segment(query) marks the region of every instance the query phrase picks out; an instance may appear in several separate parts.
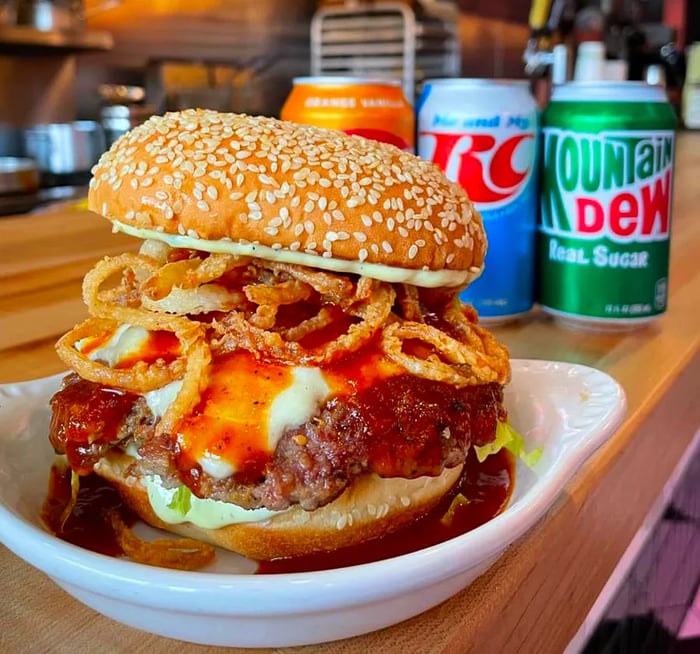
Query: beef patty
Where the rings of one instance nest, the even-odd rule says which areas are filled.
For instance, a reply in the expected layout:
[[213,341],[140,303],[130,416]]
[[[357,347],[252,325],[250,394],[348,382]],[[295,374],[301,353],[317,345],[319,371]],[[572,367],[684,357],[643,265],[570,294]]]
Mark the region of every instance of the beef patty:
[[85,473],[112,447],[137,446],[140,457],[129,470],[131,475],[157,474],[167,487],[186,483],[197,496],[235,503],[246,508],[285,509],[296,502],[309,511],[336,499],[356,476],[370,472],[386,477],[417,477],[423,475],[439,475],[443,469],[463,464],[470,446],[488,443],[494,438],[497,421],[505,419],[502,387],[494,383],[460,388],[407,374],[388,378],[355,395],[333,397],[307,422],[283,434],[272,456],[223,480],[211,478],[198,465],[179,452],[175,439],[166,434],[156,436],[154,419],[142,398],[69,375],[51,401],[53,413],[49,438],[58,452],[67,454],[72,468]]

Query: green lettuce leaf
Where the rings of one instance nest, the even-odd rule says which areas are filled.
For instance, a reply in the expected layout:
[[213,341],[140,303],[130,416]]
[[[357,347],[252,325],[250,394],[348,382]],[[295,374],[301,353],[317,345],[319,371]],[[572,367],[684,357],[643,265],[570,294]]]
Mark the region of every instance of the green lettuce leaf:
[[483,462],[487,457],[500,451],[500,449],[505,448],[515,456],[520,458],[528,467],[533,467],[539,460],[542,454],[542,448],[537,448],[528,452],[525,449],[525,443],[521,434],[508,423],[499,421],[497,424],[496,435],[493,441],[482,446],[473,446],[479,462]]
[[466,505],[470,504],[470,500],[463,495],[462,493],[458,493],[453,499],[446,513],[441,519],[441,523],[449,527],[452,523],[454,519],[457,510],[459,506]]
[[191,507],[191,491],[185,486],[180,486],[173,495],[171,500],[167,506],[170,509],[179,513],[184,516],[188,513]]

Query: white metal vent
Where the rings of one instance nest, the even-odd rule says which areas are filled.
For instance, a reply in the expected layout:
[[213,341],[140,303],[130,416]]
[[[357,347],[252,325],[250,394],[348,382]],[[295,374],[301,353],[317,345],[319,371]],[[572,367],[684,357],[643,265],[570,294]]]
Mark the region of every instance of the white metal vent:
[[311,75],[344,75],[400,79],[406,96],[412,102],[415,91],[415,67],[416,31],[414,14],[407,6],[399,2],[382,2],[367,6],[329,7],[319,9],[314,15],[311,25]]

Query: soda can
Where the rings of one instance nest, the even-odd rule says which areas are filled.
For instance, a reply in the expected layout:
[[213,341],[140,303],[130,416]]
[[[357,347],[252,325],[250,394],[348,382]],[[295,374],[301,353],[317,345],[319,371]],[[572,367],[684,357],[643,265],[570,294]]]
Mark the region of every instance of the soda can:
[[527,314],[534,305],[535,239],[538,207],[537,166],[538,132],[538,111],[526,81],[473,79],[426,80],[418,102],[418,155],[439,165],[450,179],[461,185],[482,215],[488,242],[484,273],[460,295],[462,300],[472,304],[484,322],[493,324],[507,322]]
[[541,219],[538,249],[539,271],[539,299],[542,309],[567,326],[608,331],[630,329],[657,319],[666,311],[667,301],[676,116],[662,88],[634,82],[567,83],[555,88],[551,102],[543,115],[543,137]]
[[292,90],[281,111],[281,119],[308,125],[340,130],[346,133],[392,144],[408,152],[415,152],[415,118],[413,108],[404,96],[400,80],[340,77],[300,77],[294,79]]

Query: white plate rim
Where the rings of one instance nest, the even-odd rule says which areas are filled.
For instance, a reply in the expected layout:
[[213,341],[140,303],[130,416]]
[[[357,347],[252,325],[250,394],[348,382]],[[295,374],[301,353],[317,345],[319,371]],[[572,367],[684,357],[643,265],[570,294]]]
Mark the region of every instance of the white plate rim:
[[[627,406],[623,388],[606,373],[585,365],[534,359],[512,359],[513,374],[547,374],[553,371],[586,376],[596,384],[607,386],[612,393],[610,401],[599,417],[597,431],[576,445],[577,453],[564,461],[546,480],[537,480],[535,487],[542,486],[529,504],[513,507],[481,526],[463,535],[420,551],[381,561],[343,568],[305,573],[266,575],[175,571],[151,567],[94,553],[63,541],[33,525],[0,503],[0,533],[5,544],[19,556],[48,575],[69,584],[75,583],[76,574],[81,576],[80,586],[96,593],[138,604],[141,599],[138,590],[145,588],[163,587],[169,591],[154,598],[152,591],[142,605],[164,609],[182,608],[183,597],[191,605],[196,596],[197,611],[213,615],[260,616],[260,606],[254,602],[246,603],[243,599],[264,593],[268,616],[290,615],[289,605],[303,598],[303,612],[329,612],[339,608],[379,601],[402,592],[409,592],[424,585],[424,574],[432,571],[431,581],[437,582],[463,572],[466,568],[455,554],[467,548],[477,548],[483,553],[473,566],[504,550],[502,531],[509,531],[509,544],[521,537],[550,507],[578,465],[592,454],[621,424]],[[28,392],[54,386],[64,373],[50,377],[0,386],[0,397],[21,398]],[[358,569],[367,574],[381,570],[382,583],[368,587],[364,574],[358,574]],[[225,593],[232,603],[222,607],[220,593]],[[140,580],[133,572],[140,569],[148,572]],[[406,575],[406,563],[410,557],[411,575]],[[329,592],[342,587],[343,594]],[[355,601],[348,601],[348,595],[356,595]]]

